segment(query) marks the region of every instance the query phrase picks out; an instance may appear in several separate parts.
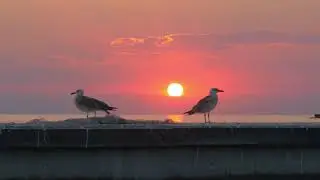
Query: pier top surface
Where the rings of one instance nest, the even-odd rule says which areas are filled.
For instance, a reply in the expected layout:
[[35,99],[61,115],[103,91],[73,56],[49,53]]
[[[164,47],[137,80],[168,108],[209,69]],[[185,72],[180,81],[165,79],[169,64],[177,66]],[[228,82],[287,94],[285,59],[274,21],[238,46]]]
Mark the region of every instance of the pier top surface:
[[217,123],[213,122],[205,124],[203,123],[177,123],[172,121],[150,120],[129,120],[120,118],[110,117],[104,117],[102,118],[78,119],[69,119],[61,121],[46,121],[37,119],[24,123],[0,123],[0,129],[165,129],[188,128],[320,128],[320,122],[310,120],[310,122],[306,122],[276,123],[275,122],[269,123],[222,123],[221,122]]
[[177,123],[175,124],[99,124],[77,125],[68,125],[70,124],[62,125],[34,124],[30,125],[26,124],[10,124],[0,125],[0,129],[166,129],[189,128],[320,128],[320,123],[213,123],[209,124],[193,123]]
[[260,146],[297,146],[320,147],[320,123],[313,122],[307,123],[213,123],[209,124],[191,123],[179,123],[160,121],[144,121],[122,120],[102,122],[101,121],[77,119],[79,120],[68,120],[60,122],[40,122],[13,124],[4,124],[0,125],[0,149],[13,148],[70,148],[70,147],[83,149],[92,148],[139,148],[162,147],[199,146],[226,146],[230,147],[235,146],[239,146],[244,147],[249,145]]

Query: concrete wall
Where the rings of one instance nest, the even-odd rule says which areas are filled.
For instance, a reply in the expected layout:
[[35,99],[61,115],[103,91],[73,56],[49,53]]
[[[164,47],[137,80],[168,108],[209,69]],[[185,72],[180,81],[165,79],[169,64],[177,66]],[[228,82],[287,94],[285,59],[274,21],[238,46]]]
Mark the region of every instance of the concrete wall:
[[190,146],[225,146],[229,147],[234,146],[254,145],[259,146],[275,146],[320,147],[320,127],[312,127],[304,128],[292,126],[270,127],[238,127],[218,126],[212,125],[208,127],[185,127],[182,125],[178,127],[168,125],[162,128],[157,128],[151,127],[147,128],[127,127],[124,128],[118,125],[118,127],[107,128],[67,129],[2,129],[0,136],[0,148],[51,148],[66,148],[70,147],[77,148],[93,148],[97,147],[104,148],[117,148],[130,147],[134,148],[151,147],[167,147]]
[[197,178],[206,177],[216,177],[226,175],[279,174],[308,174],[313,173],[320,174],[320,127],[311,125],[307,127],[286,125],[278,126],[247,126],[243,127],[224,125],[209,125],[202,127],[198,125],[189,126],[183,125],[143,126],[129,125],[125,126],[119,125],[106,125],[102,127],[77,129],[73,128],[30,129],[18,128],[2,128],[0,135],[0,178],[38,177],[47,178],[61,177],[65,178],[86,177],[153,179],[159,179],[179,177]]
[[242,149],[195,147],[193,148],[185,148],[137,149],[97,150],[75,151],[66,150],[54,151],[5,151],[0,153],[0,178],[22,178],[30,177],[53,178],[63,177],[64,178],[85,177],[96,178],[94,177],[115,178],[158,179],[180,177],[196,178],[207,177],[214,177],[228,175],[272,174],[293,174],[320,173],[320,151],[317,149]]

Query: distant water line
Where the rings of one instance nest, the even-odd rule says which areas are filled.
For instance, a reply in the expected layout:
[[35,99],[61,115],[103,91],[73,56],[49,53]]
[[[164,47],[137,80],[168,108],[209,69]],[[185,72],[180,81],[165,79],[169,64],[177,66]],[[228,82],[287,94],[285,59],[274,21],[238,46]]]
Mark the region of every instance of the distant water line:
[[[273,114],[263,115],[238,115],[234,114],[230,115],[225,114],[223,115],[212,114],[210,118],[212,122],[223,123],[269,123],[267,122],[273,123],[277,123],[314,122],[320,122],[320,119],[310,119],[311,115],[280,115],[276,114],[272,115]],[[42,119],[51,121],[55,121],[76,118],[85,118],[85,114],[0,114],[0,123],[16,122],[16,123],[29,121],[33,119]],[[136,115],[124,114],[119,116],[126,119],[137,120],[160,120],[171,119],[175,122],[180,123],[186,122],[187,123],[199,123],[203,122],[203,115],[199,115],[187,116],[179,114],[152,114],[146,115],[142,114],[140,115]],[[98,116],[104,116],[104,114],[98,114]]]

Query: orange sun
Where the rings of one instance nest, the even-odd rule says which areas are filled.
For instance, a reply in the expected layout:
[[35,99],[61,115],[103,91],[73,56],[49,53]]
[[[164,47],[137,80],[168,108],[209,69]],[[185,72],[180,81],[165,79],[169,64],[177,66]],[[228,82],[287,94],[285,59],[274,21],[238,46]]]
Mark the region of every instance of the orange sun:
[[177,83],[170,83],[167,88],[167,92],[168,96],[174,97],[178,97],[183,96],[184,92],[183,86],[181,84]]

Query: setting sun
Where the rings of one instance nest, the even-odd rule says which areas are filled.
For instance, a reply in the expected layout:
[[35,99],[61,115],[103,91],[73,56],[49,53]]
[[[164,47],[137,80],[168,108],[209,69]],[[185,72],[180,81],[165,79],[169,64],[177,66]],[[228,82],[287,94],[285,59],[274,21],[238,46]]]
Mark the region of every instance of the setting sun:
[[168,86],[167,91],[168,95],[174,97],[179,97],[183,95],[184,91],[183,86],[181,84],[177,83],[170,83]]

